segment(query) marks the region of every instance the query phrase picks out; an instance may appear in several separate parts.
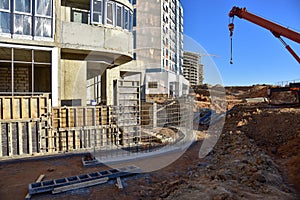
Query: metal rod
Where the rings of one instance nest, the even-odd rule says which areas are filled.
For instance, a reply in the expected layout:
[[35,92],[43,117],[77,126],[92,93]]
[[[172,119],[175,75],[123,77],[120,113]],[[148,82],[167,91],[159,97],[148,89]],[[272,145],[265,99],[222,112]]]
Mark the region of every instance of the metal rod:
[[11,57],[11,75],[12,89],[12,96],[14,96],[14,48],[12,48],[11,51],[12,56]]

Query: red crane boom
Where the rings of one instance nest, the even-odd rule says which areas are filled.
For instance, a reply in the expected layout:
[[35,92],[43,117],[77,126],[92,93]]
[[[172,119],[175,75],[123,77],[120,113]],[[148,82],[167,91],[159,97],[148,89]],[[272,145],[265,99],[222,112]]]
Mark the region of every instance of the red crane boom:
[[[232,18],[233,21],[234,16],[238,16],[238,17],[249,21],[266,29],[271,31],[274,36],[278,38],[283,43],[285,47],[298,62],[300,65],[300,59],[297,54],[293,51],[291,47],[285,43],[281,36],[285,37],[298,43],[300,43],[300,33],[297,32],[289,29],[280,25],[263,18],[249,12],[244,8],[233,7],[231,11],[227,14]],[[231,40],[232,42],[232,38],[234,26],[233,22],[228,25],[230,32]],[[232,57],[230,63],[232,64]]]

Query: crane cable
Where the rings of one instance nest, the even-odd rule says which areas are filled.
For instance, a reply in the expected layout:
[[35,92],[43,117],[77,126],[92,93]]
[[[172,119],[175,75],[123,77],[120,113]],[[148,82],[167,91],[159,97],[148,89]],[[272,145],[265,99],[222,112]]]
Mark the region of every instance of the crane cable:
[[230,33],[230,64],[233,64],[232,54],[234,53],[232,53],[233,51],[232,39],[233,37],[234,23],[233,22],[234,18],[232,16],[232,19],[231,23],[228,24],[228,26]]

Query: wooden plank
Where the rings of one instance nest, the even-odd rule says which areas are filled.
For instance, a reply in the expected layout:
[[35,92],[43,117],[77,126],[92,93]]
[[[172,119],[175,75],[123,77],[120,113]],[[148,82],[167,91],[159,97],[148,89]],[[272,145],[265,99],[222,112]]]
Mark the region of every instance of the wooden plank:
[[83,188],[97,185],[106,183],[109,179],[110,178],[106,177],[104,178],[88,181],[83,182],[70,185],[59,187],[53,189],[52,194],[56,194],[60,193],[77,189],[79,189]]
[[18,130],[18,143],[19,147],[18,145],[19,151],[19,155],[22,155],[23,153],[23,142],[22,135],[23,137],[22,123],[18,122],[17,122]]
[[36,118],[40,117],[38,114],[38,109],[39,111],[38,105],[39,107],[38,102],[38,98],[34,97],[30,98],[33,100],[32,103],[32,108],[31,106],[32,110],[32,118]]
[[117,185],[119,189],[123,189],[123,185],[120,177],[117,177]]
[[[45,175],[43,174],[41,174],[36,181],[36,183],[40,182],[44,179]],[[26,196],[25,195],[25,200],[29,200],[31,197],[31,196],[28,192]]]
[[22,98],[22,108],[21,106],[22,112],[22,118],[29,118],[30,114],[29,113],[29,107],[30,103],[28,98]]
[[11,99],[3,98],[3,119],[11,119],[9,113],[10,115],[10,102],[9,100]]

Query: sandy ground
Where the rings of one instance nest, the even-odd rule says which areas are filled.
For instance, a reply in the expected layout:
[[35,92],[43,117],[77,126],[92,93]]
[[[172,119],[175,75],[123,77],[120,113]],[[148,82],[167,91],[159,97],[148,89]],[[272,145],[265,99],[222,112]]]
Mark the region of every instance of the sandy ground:
[[[249,97],[249,91],[254,91],[258,94],[251,97],[256,97],[263,94],[264,87],[256,88],[232,88],[228,94],[229,106],[234,110],[227,114],[224,128],[220,137],[213,150],[204,158],[199,159],[198,155],[202,142],[207,136],[206,131],[197,131],[198,139],[181,157],[171,164],[157,171],[144,173],[121,179],[125,188],[119,190],[116,186],[116,180],[111,180],[106,184],[53,195],[49,193],[33,195],[31,199],[168,199],[212,199],[216,200],[227,199],[300,199],[300,107],[276,107],[265,104],[254,104],[248,105],[239,100]],[[66,154],[59,157],[47,157],[40,159],[28,159],[5,162],[0,162],[0,199],[24,199],[28,191],[28,185],[36,180],[41,174],[45,174],[45,180],[53,179],[105,170],[110,167],[102,166],[84,168],[81,161],[82,155],[76,155]],[[168,162],[168,156],[153,158],[132,163],[122,163],[126,165],[134,164],[143,168],[152,166],[156,163]]]

